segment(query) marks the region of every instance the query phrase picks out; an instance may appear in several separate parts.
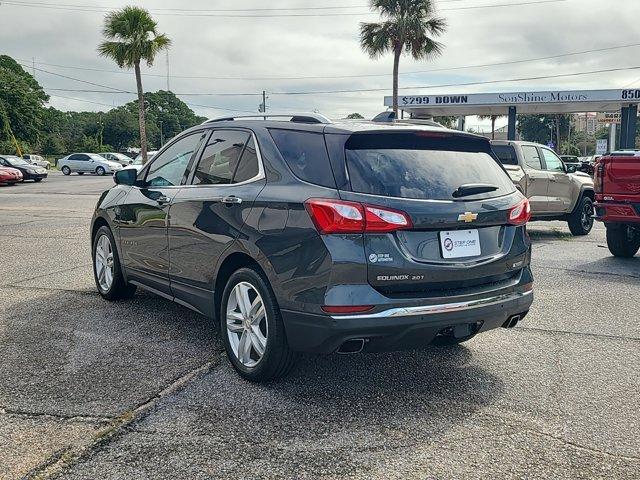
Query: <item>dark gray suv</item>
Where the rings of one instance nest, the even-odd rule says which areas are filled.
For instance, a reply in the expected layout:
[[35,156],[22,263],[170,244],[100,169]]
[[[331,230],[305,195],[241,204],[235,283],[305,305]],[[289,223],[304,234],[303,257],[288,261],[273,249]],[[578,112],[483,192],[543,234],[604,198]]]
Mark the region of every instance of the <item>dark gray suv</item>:
[[311,113],[275,119],[228,118],[207,122],[182,133],[163,148],[139,173],[129,168],[115,174],[116,185],[101,195],[91,226],[95,280],[101,296],[110,300],[132,296],[137,285],[217,320],[230,361],[243,377],[261,382],[287,374],[297,352],[350,353],[419,348],[432,344],[453,345],[496,327],[512,327],[526,315],[532,302],[531,245],[525,226],[531,215],[527,199],[517,191],[484,138],[441,128],[405,124],[335,123]]

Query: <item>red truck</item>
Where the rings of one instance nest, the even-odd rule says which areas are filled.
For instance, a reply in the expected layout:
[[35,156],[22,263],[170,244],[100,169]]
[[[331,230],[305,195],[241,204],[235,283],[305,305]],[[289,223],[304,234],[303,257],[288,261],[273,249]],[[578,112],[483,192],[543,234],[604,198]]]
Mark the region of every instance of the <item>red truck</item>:
[[594,180],[596,203],[596,219],[605,223],[607,234],[607,243],[612,255],[629,258],[634,256],[640,248],[640,150],[626,150],[611,153],[600,158],[595,167]]

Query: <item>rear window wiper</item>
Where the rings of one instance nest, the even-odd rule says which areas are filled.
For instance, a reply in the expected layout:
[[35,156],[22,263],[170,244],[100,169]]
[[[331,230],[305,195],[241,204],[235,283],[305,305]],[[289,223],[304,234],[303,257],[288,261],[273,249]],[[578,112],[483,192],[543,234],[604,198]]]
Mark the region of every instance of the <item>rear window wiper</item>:
[[495,191],[499,189],[499,187],[494,185],[488,184],[466,184],[461,186],[451,194],[455,198],[470,196],[478,194],[491,192]]

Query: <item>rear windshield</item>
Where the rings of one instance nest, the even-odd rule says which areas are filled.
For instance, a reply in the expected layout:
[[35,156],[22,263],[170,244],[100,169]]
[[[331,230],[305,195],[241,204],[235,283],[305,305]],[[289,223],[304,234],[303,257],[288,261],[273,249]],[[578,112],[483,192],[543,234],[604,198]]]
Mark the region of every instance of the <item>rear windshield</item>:
[[486,184],[496,188],[488,192],[466,196],[460,200],[492,198],[512,193],[515,189],[510,179],[491,154],[483,150],[483,144],[479,141],[456,136],[434,139],[414,137],[402,139],[405,135],[367,135],[358,139],[353,135],[346,145],[346,159],[352,190],[355,192],[385,196],[416,199],[455,200],[454,192],[464,185],[477,184]]
[[518,161],[517,157],[516,152],[513,146],[507,145],[492,145],[492,149],[503,165],[518,165]]

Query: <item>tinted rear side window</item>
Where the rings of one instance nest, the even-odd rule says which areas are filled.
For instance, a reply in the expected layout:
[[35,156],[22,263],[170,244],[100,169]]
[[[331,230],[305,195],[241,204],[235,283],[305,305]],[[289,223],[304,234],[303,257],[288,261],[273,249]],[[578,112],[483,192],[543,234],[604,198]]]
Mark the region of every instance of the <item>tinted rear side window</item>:
[[493,145],[492,148],[497,157],[498,157],[502,164],[509,165],[518,165],[518,160],[516,152],[513,146],[507,145]]
[[280,153],[295,176],[307,182],[318,185],[334,188],[336,187],[326,148],[323,134],[319,133],[272,129],[270,133]]
[[484,146],[476,140],[457,139],[454,135],[447,139],[440,138],[436,140],[415,136],[406,141],[390,138],[388,143],[384,138],[396,136],[379,134],[370,138],[350,139],[346,146],[346,160],[352,188],[355,192],[385,196],[416,199],[455,200],[453,194],[461,185],[476,184],[488,184],[496,187],[494,191],[475,195],[464,199],[492,198],[514,192],[514,186],[508,176]]

